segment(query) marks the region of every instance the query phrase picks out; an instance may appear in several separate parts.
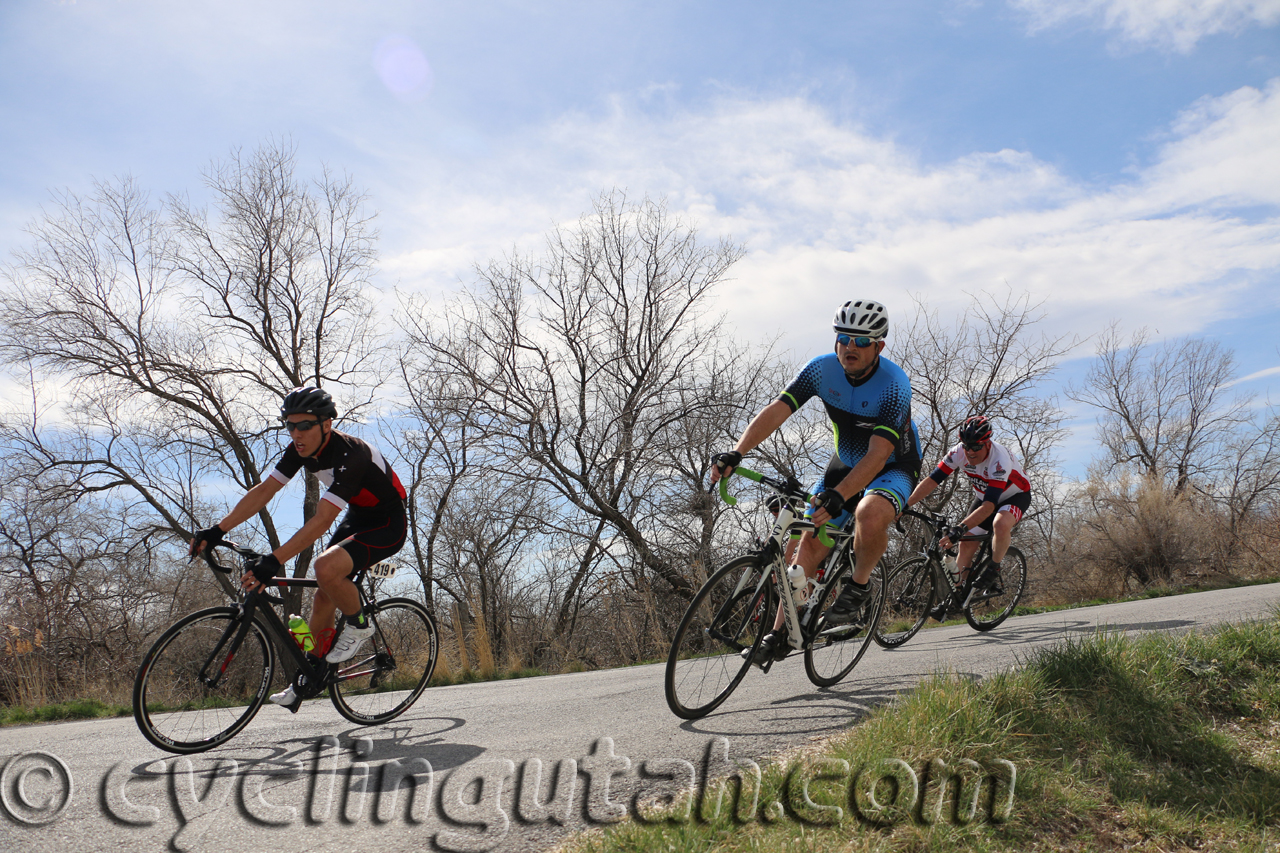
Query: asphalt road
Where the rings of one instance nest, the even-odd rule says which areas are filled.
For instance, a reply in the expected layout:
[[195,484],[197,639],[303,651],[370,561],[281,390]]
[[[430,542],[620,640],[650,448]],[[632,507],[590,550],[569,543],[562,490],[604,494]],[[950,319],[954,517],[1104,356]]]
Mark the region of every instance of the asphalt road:
[[[307,703],[296,716],[269,704],[228,747],[186,760],[149,746],[128,718],[0,729],[0,851],[31,853],[110,850],[251,851],[547,850],[574,830],[643,815],[669,791],[726,771],[729,760],[763,760],[782,751],[840,731],[938,669],[980,677],[1014,666],[1035,648],[1095,630],[1174,631],[1254,618],[1273,618],[1280,598],[1279,584],[1087,608],[1012,619],[990,634],[976,634],[965,625],[927,630],[896,651],[871,648],[847,681],[829,689],[814,689],[796,655],[763,674],[754,670],[721,709],[700,721],[682,722],[665,707],[661,665],[430,689],[407,714],[386,727],[353,728],[324,699]],[[381,788],[398,763],[402,771],[417,772],[418,796],[402,788],[395,804]],[[565,772],[554,797],[550,781],[558,769]],[[533,770],[541,765],[542,787],[534,785]]]

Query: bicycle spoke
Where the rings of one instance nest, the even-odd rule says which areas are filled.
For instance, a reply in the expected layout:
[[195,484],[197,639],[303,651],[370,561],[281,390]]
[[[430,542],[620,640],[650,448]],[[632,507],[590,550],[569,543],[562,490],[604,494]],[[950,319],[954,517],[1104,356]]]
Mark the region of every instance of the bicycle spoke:
[[923,627],[934,599],[933,581],[927,558],[917,557],[901,563],[889,573],[882,612],[876,626],[875,641],[884,648],[894,648],[903,644],[910,639]]
[[356,657],[340,666],[330,686],[330,696],[337,710],[348,720],[363,725],[385,722],[404,712],[417,700],[433,673],[438,653],[438,637],[434,621],[425,607],[410,599],[390,599],[378,603],[372,617],[376,631]]
[[806,672],[811,682],[819,686],[832,686],[847,676],[865,653],[874,634],[874,629],[883,604],[884,582],[880,567],[873,571],[869,580],[871,588],[854,621],[845,625],[827,625],[823,615],[835,601],[845,579],[850,578],[852,569],[846,555],[844,566],[835,576],[835,580],[822,591],[817,603],[818,632],[806,647],[804,656]]
[[1026,582],[1026,560],[1018,548],[1010,547],[1002,564],[1002,569],[1000,574],[1002,594],[985,598],[974,603],[965,610],[966,619],[972,628],[979,631],[989,631],[1001,624],[1011,614],[1023,595]]
[[[228,662],[225,647],[206,668],[210,655],[237,614],[233,608],[212,608],[186,617],[167,630],[146,654],[136,677],[133,696],[134,716],[141,732],[153,744],[170,752],[183,753],[199,752],[221,745],[241,730],[258,711],[269,687],[274,661],[272,647],[259,623],[254,622],[240,647]],[[206,678],[200,678],[201,669],[206,669]],[[216,685],[208,686],[215,675]]]
[[686,719],[695,719],[708,713],[724,701],[741,680],[750,666],[748,655],[772,624],[774,603],[770,584],[756,592],[758,573],[755,558],[748,556],[731,562],[714,573],[696,595],[685,614],[673,640],[666,667],[665,688],[668,705],[675,714]]

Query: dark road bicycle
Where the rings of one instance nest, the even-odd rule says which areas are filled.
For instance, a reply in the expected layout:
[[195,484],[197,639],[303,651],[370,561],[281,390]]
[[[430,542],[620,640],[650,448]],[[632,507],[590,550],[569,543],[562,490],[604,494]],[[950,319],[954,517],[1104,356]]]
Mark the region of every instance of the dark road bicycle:
[[952,560],[950,569],[944,562],[944,553],[938,543],[941,532],[950,526],[948,519],[939,513],[922,513],[908,509],[901,514],[922,521],[928,531],[922,553],[898,564],[885,575],[885,603],[873,633],[877,643],[886,649],[902,645],[918,633],[935,608],[942,607],[941,617],[963,613],[969,625],[975,630],[983,632],[993,630],[1010,615],[1024,593],[1027,573],[1025,556],[1011,545],[1001,565],[998,594],[985,589],[991,579],[983,575],[990,571],[991,533],[961,536],[961,541],[981,541],[980,546],[971,563],[973,569],[962,582]]
[[[872,590],[852,624],[830,625],[823,616],[853,572],[853,530],[817,531],[820,542],[833,547],[803,599],[794,594],[786,575],[785,549],[790,538],[815,527],[804,515],[810,496],[793,477],[780,481],[739,466],[732,472],[770,487],[777,495],[777,514],[769,535],[759,549],[734,559],[712,573],[695,595],[675,632],[666,666],[664,688],[669,708],[678,716],[690,720],[705,716],[726,700],[752,667],[751,659],[764,634],[772,628],[779,600],[784,604],[785,627],[791,649],[803,652],[806,674],[815,685],[832,686],[847,676],[867,650],[882,600],[882,588],[873,577]],[[726,493],[726,477],[720,481],[721,496],[731,505],[737,502]],[[774,663],[771,659],[760,666],[766,673]]]
[[[376,599],[373,580],[394,575],[394,567],[383,563],[353,576],[375,632],[353,659],[337,665],[308,660],[275,609],[285,602],[267,591],[241,592],[236,605],[207,608],[182,618],[164,632],[143,657],[133,685],[133,714],[141,733],[155,746],[173,753],[196,753],[225,744],[251,721],[263,703],[271,686],[279,652],[288,656],[295,666],[294,690],[302,699],[316,697],[326,690],[340,715],[359,725],[383,724],[406,711],[419,697],[433,673],[438,653],[438,635],[432,615],[420,602],[405,598]],[[215,571],[242,574],[245,560],[257,554],[225,540],[220,546],[233,553],[231,567],[214,560],[211,547],[201,554]],[[267,588],[317,588],[315,579],[276,577]]]

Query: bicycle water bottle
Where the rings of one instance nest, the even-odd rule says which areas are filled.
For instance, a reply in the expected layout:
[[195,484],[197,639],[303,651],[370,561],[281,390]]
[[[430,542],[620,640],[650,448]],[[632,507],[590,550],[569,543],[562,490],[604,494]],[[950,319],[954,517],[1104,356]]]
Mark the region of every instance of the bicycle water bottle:
[[289,630],[295,641],[304,652],[312,652],[315,647],[315,643],[314,638],[307,622],[300,616],[295,614],[290,616],[288,623]]
[[793,591],[793,597],[797,604],[804,602],[808,597],[809,592],[808,585],[808,579],[804,570],[800,565],[791,565],[787,571],[787,576]]
[[948,573],[953,577],[957,574],[957,559],[955,555],[949,553],[944,555],[942,560],[943,566]]

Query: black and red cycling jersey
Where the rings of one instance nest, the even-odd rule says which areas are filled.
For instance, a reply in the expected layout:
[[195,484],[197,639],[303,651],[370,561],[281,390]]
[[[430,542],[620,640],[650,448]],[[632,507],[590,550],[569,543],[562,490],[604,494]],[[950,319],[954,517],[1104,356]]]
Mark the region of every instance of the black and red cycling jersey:
[[359,511],[362,516],[403,516],[406,491],[389,464],[378,450],[359,438],[334,430],[321,450],[314,457],[302,457],[292,442],[288,447],[270,475],[282,484],[289,482],[301,467],[315,474],[326,490],[320,497],[343,509]]

